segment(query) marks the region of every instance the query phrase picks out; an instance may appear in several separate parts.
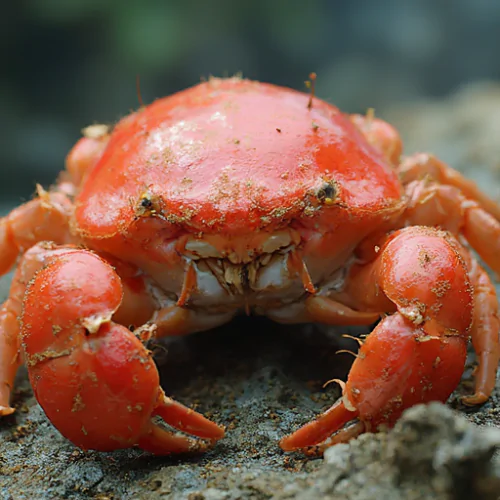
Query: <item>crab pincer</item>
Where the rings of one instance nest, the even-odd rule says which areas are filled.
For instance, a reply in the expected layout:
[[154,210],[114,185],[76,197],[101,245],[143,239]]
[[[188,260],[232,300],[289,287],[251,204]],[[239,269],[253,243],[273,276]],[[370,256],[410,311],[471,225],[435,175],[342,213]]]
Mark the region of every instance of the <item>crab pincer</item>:
[[[343,395],[330,409],[280,442],[281,447],[286,451],[301,449],[310,454],[321,453],[325,448],[341,442],[346,442],[364,432],[374,432],[384,427],[392,427],[405,409],[417,404],[433,401],[445,401],[457,386],[464,369],[467,346],[473,315],[473,291],[469,281],[467,269],[455,241],[449,234],[429,228],[414,226],[396,232],[382,248],[376,260],[368,265],[354,267],[351,273],[350,293],[372,304],[382,300],[382,296],[391,299],[398,311],[382,319],[360,348],[343,389]],[[373,281],[366,281],[370,274]]]
[[[172,453],[203,451],[225,434],[223,429],[200,414],[167,397],[159,385],[159,375],[150,353],[129,329],[112,321],[112,316],[121,303],[123,293],[120,279],[112,267],[94,253],[70,247],[67,251],[50,260],[35,276],[28,286],[22,316],[22,339],[30,380],[38,401],[51,421],[62,434],[80,448],[105,451],[136,446],[159,455]],[[202,439],[194,439],[165,429],[152,420],[157,415],[174,428]]]

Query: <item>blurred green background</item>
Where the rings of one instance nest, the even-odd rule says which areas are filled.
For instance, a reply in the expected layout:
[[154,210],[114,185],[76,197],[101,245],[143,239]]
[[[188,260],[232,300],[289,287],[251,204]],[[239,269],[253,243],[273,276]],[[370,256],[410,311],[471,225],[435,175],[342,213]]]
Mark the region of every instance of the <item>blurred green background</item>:
[[362,111],[373,105],[381,115],[388,106],[432,96],[441,97],[469,81],[500,78],[500,1],[496,0],[274,0],[156,0],[24,0],[2,3],[0,57],[1,162],[0,175],[0,196],[4,207],[32,196],[35,180],[49,185],[63,166],[65,156],[85,125],[97,122],[113,122],[138,105],[135,80],[140,75],[142,95],[145,102],[197,83],[201,77],[232,75],[241,71],[244,76],[302,89],[308,74],[314,70],[318,73],[317,94],[348,111]]

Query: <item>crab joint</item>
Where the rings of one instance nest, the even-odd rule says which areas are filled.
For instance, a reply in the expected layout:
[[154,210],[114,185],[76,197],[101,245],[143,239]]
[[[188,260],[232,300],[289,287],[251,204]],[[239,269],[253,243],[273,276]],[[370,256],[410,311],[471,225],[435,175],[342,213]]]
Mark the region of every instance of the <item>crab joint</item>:
[[114,311],[109,311],[103,314],[101,313],[96,314],[83,318],[81,318],[80,323],[89,333],[89,334],[93,334],[97,333],[102,325],[110,322]]

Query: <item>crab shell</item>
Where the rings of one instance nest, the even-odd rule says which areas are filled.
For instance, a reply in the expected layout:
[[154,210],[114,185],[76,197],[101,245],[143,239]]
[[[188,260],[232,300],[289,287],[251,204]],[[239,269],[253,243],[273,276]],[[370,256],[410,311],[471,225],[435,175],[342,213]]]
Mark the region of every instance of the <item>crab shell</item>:
[[[89,247],[112,254],[124,261],[133,263],[158,282],[163,290],[178,297],[184,280],[186,261],[204,260],[219,263],[218,272],[200,265],[196,267],[198,290],[192,294],[191,304],[215,308],[225,304],[232,309],[240,307],[244,301],[267,308],[298,300],[305,290],[300,280],[286,271],[285,249],[299,248],[313,283],[326,282],[347,262],[358,243],[367,235],[399,215],[404,207],[401,184],[390,164],[370,145],[348,118],[332,105],[295,91],[271,85],[233,78],[214,79],[160,100],[128,116],[117,124],[101,157],[86,179],[76,199],[73,228]],[[241,267],[253,261],[256,267],[244,281],[238,278]],[[232,273],[226,270],[230,263],[240,267]]]

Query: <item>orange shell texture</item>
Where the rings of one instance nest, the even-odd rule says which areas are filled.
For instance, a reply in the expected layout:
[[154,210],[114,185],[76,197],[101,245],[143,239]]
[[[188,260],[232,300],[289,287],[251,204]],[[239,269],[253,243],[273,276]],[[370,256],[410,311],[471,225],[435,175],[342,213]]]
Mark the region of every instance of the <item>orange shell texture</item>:
[[271,85],[236,78],[211,80],[157,101],[122,119],[115,127],[105,152],[86,180],[76,200],[75,220],[80,233],[96,238],[109,237],[125,230],[137,217],[137,208],[144,197],[153,200],[156,212],[168,223],[185,231],[236,234],[283,225],[283,221],[297,220],[318,210],[329,210],[318,195],[325,183],[335,187],[335,205],[346,207],[354,214],[390,210],[401,202],[401,186],[393,170],[337,108],[315,97],[310,108],[307,94]]

